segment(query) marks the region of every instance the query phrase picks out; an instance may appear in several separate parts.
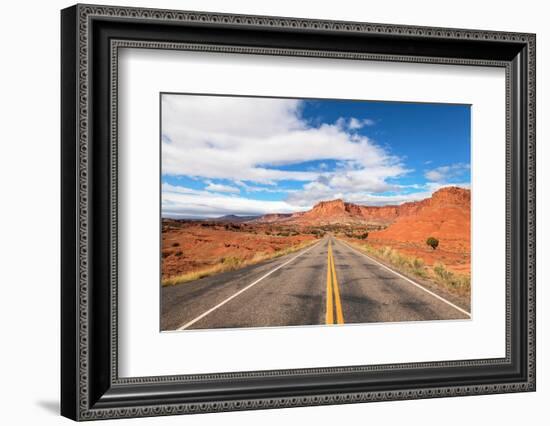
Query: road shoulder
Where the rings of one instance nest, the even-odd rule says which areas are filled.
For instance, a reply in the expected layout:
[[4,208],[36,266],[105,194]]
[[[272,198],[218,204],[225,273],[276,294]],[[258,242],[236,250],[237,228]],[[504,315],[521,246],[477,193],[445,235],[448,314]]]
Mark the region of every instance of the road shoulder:
[[335,238],[338,241],[347,246],[351,249],[364,256],[383,265],[395,273],[403,276],[432,292],[465,310],[471,313],[471,298],[460,296],[452,293],[433,282],[403,271],[398,271],[388,262],[384,260],[366,253],[356,246],[347,242],[347,241]]

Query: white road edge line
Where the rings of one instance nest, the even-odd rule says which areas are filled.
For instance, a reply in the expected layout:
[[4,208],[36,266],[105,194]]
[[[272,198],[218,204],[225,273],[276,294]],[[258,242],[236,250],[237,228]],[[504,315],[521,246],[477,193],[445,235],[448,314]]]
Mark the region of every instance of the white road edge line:
[[322,242],[320,241],[315,244],[306,250],[301,252],[297,255],[291,259],[273,269],[252,283],[248,285],[231,296],[192,320],[176,329],[176,331],[181,331],[186,329],[195,323],[227,303],[236,297],[252,287],[275,272],[309,251]]
[[423,286],[415,282],[401,274],[395,271],[371,257],[366,254],[361,252],[350,245],[346,242],[339,240],[345,245],[354,251],[366,257],[382,267],[398,276],[422,290],[440,300],[464,314],[471,318],[471,314],[465,310],[459,307],[451,302],[431,291],[427,289]]

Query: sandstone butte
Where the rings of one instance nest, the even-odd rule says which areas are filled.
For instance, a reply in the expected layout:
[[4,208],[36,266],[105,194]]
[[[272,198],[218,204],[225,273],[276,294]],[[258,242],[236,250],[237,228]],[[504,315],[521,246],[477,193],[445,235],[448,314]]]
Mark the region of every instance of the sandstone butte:
[[366,206],[345,202],[340,199],[319,202],[309,211],[290,214],[271,214],[263,216],[252,221],[256,223],[277,223],[302,226],[338,224],[365,224],[383,226],[383,230],[371,232],[368,239],[425,244],[426,238],[432,236],[445,241],[448,249],[470,250],[470,190],[457,187],[445,187],[433,193],[431,197],[418,201],[405,203],[398,205],[374,206]]

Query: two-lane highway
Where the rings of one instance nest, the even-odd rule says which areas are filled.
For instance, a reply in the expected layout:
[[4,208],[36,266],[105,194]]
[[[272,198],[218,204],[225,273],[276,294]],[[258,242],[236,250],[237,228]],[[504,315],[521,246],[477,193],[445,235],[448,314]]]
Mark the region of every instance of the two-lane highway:
[[179,285],[161,288],[161,330],[170,330],[283,326],[430,320],[465,319],[470,317],[467,311],[405,277],[384,266],[341,241],[329,236],[302,251],[256,265]]

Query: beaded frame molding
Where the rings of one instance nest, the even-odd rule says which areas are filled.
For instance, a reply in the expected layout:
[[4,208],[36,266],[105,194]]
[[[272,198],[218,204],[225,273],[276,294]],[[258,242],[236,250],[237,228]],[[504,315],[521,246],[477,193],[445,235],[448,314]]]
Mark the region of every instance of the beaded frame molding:
[[[78,5],[62,10],[62,290],[61,294],[62,336],[61,414],[75,420],[85,420],[257,409],[529,391],[535,391],[535,34],[346,22],[88,5]],[[407,62],[500,67],[506,71],[506,213],[506,301],[506,354],[505,358],[358,366],[329,366],[322,368],[172,376],[122,378],[118,376],[117,273],[118,186],[117,181],[118,53],[120,48],[182,50],[278,56],[301,56],[348,60]]]

